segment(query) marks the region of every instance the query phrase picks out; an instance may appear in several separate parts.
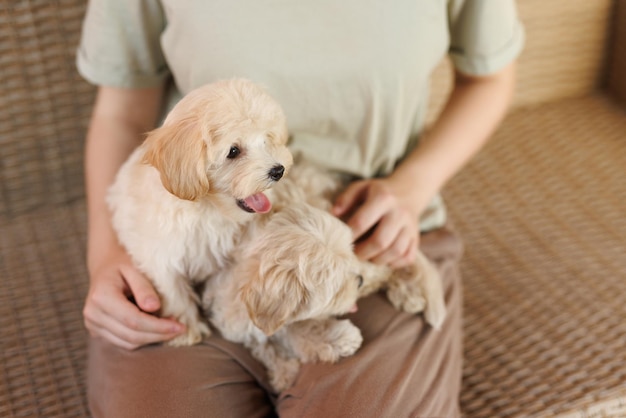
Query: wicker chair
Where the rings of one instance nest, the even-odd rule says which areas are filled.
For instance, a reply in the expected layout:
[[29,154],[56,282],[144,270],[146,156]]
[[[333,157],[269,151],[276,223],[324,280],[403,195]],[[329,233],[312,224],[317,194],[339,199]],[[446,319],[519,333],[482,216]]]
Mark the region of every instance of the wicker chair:
[[[626,178],[626,111],[618,104],[626,100],[626,3],[622,0],[519,0],[519,9],[527,29],[527,46],[520,60],[518,91],[513,109],[486,149],[444,189],[451,217],[464,236],[466,253],[462,266],[465,282],[465,359],[462,409],[467,417],[626,416]],[[0,330],[0,416],[88,417],[84,379],[86,336],[80,314],[88,282],[85,266],[85,207],[82,174],[83,141],[94,90],[75,73],[74,56],[85,6],[85,0],[0,0]],[[444,62],[434,76],[432,116],[436,115],[450,87],[449,63]]]

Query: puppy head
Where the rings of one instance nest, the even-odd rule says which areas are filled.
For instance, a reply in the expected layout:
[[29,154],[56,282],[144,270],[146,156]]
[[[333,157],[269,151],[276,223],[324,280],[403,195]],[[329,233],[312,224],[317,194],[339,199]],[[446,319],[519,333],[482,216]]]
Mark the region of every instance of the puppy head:
[[163,126],[149,133],[144,144],[145,149],[144,162],[152,165],[159,171],[162,183],[168,191],[182,199],[195,200],[213,194],[229,195],[245,210],[263,212],[269,210],[269,202],[262,192],[278,181],[291,166],[292,158],[286,146],[288,136],[285,117],[279,105],[264,91],[252,82],[241,79],[232,79],[206,85],[187,94],[168,115]]
[[253,323],[267,335],[271,335],[283,326],[296,321],[344,314],[352,310],[358,297],[358,291],[363,279],[358,274],[359,263],[353,252],[351,230],[331,214],[309,206],[287,208],[273,215],[240,264],[241,270],[236,274],[245,274],[250,280],[241,288],[240,296]]

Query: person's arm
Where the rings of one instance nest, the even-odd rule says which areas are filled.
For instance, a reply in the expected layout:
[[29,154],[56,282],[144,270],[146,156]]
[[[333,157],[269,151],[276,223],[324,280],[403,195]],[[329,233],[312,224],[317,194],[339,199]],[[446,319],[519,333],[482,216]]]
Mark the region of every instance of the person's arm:
[[[85,324],[92,337],[102,338],[118,346],[129,349],[173,338],[185,328],[177,322],[169,319],[159,318],[151,314],[160,310],[160,300],[153,286],[133,265],[124,248],[120,246],[111,225],[110,213],[106,204],[106,193],[120,167],[133,150],[142,142],[145,133],[155,127],[162,101],[163,87],[140,89],[123,89],[100,86],[92,115],[86,141],[85,164],[88,216],[88,240],[87,265],[90,276],[90,286],[83,311]],[[135,299],[136,305],[129,300],[130,295]]]
[[[392,174],[385,178],[359,181],[349,186],[337,199],[333,211],[337,216],[344,217],[350,213],[347,222],[352,229],[356,239],[363,238],[355,244],[355,252],[363,259],[396,267],[404,266],[413,262],[419,239],[418,219],[436,193],[460,170],[469,159],[479,151],[493,132],[505,114],[513,94],[515,79],[515,63],[496,73],[482,78],[456,73],[454,88],[441,114],[416,147],[395,170]],[[371,234],[364,235],[373,229]]]

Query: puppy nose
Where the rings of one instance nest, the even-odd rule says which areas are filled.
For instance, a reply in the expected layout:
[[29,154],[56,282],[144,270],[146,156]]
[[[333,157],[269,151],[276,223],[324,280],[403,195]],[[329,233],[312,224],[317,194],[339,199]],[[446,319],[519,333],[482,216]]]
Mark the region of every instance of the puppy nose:
[[277,181],[281,179],[284,173],[285,169],[283,165],[276,165],[269,171],[268,175],[272,180]]

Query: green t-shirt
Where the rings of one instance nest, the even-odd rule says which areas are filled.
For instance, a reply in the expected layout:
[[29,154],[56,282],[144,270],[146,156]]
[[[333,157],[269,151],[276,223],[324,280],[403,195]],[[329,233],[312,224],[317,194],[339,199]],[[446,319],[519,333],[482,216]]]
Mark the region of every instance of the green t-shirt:
[[[522,49],[524,34],[517,16],[514,0],[317,0],[313,2],[288,0],[184,0],[90,0],[76,60],[80,73],[93,84],[121,87],[146,87],[158,85],[171,75],[173,82],[169,100],[170,107],[185,93],[208,82],[236,76],[249,78],[265,87],[282,106],[287,117],[292,150],[325,167],[359,177],[369,177],[388,174],[416,143],[425,122],[429,77],[444,55],[449,52],[456,68],[467,74],[484,75],[498,71],[514,60]],[[422,225],[422,229],[431,229],[445,222],[444,204],[437,198]]]

